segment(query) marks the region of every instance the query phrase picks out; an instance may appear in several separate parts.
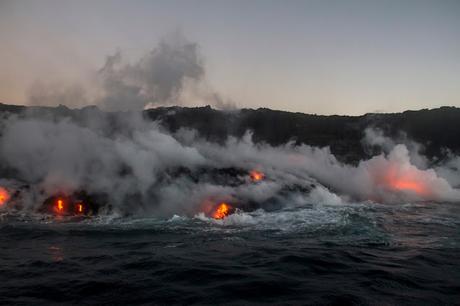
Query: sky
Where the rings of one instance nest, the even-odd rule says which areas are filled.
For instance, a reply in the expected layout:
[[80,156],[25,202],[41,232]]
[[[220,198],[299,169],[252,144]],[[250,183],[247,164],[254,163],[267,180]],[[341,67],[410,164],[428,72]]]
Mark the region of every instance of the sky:
[[[120,51],[126,61],[133,63],[156,47],[165,36],[179,32],[190,42],[196,43],[205,68],[203,82],[225,100],[240,108],[268,108],[306,113],[359,115],[369,112],[395,112],[411,109],[432,108],[442,106],[460,106],[460,1],[452,0],[337,1],[331,0],[241,1],[237,0],[131,1],[43,1],[0,0],[0,102],[12,104],[31,104],[30,96],[37,84],[50,84],[62,89],[74,83],[90,92],[98,92],[94,87],[94,76],[105,64],[108,56]],[[187,105],[201,105],[209,102],[196,98]]]

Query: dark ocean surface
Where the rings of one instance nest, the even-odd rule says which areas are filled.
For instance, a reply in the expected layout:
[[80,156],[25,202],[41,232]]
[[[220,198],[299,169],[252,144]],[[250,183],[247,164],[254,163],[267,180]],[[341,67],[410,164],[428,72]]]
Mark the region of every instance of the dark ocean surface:
[[0,305],[51,305],[74,304],[78,305],[193,304],[222,305],[227,304],[322,305],[460,305],[460,204],[432,203],[388,205],[368,203],[336,205],[314,205],[287,209],[269,213],[261,211],[233,215],[224,220],[211,220],[201,216],[187,218],[178,216],[169,219],[100,217],[81,221],[69,219],[56,220],[38,215],[0,215]]

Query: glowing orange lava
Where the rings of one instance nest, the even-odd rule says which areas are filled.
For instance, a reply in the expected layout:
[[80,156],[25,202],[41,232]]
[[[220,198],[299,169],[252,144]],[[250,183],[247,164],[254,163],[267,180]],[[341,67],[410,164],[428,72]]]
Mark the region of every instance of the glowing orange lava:
[[256,170],[252,170],[251,172],[250,170],[250,177],[252,181],[257,182],[263,180],[265,176],[264,173]]
[[78,203],[76,206],[77,213],[83,213],[84,209],[84,207],[82,203]]
[[4,188],[0,186],[0,206],[2,206],[8,202],[10,198],[10,196],[7,190]]
[[56,211],[60,213],[64,212],[64,201],[62,199],[58,199],[56,203]]
[[385,178],[385,182],[387,186],[394,190],[406,192],[412,192],[418,195],[427,195],[429,192],[428,186],[421,181],[420,180],[417,172],[411,171],[407,171],[401,172],[397,169],[391,166],[387,171]]
[[408,181],[401,180],[393,182],[392,186],[396,189],[401,190],[406,190],[415,192],[419,194],[422,194],[426,192],[425,187],[420,184],[414,181]]
[[215,210],[213,214],[213,218],[218,219],[222,219],[229,215],[231,207],[231,206],[226,203],[222,202],[223,203],[220,203],[216,210]]

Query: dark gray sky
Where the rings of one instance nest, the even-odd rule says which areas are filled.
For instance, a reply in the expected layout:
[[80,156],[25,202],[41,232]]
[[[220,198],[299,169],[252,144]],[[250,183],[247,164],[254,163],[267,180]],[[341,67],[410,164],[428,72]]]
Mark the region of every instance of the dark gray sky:
[[[204,59],[206,84],[226,99],[231,99],[240,107],[261,107],[324,114],[361,114],[366,112],[429,108],[445,105],[460,106],[460,1],[437,0],[341,1],[324,0],[320,1],[139,1],[0,1],[0,101],[11,103],[27,103],[31,86],[38,81],[53,84],[77,83],[84,87],[91,87],[93,73],[103,66],[106,56],[120,50],[127,60],[134,61],[154,48],[163,36],[179,30],[192,42],[197,42]],[[190,105],[205,103],[199,100],[190,101]]]

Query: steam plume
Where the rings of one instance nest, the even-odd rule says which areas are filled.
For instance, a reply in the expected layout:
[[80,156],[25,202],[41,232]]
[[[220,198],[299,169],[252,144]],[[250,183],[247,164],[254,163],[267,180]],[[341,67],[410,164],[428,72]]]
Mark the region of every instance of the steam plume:
[[102,80],[105,93],[102,103],[109,110],[141,110],[149,103],[153,105],[158,104],[177,104],[180,93],[186,81],[200,81],[204,75],[204,68],[197,44],[188,42],[180,33],[162,39],[157,47],[133,65],[123,63],[120,51],[112,56],[108,56],[104,67],[99,71],[99,75]]
[[58,83],[47,83],[40,80],[36,81],[29,90],[28,104],[36,106],[51,106],[64,105],[70,107],[80,107],[90,105],[97,105],[106,110],[113,111],[140,111],[147,107],[154,107],[160,105],[181,105],[185,103],[213,105],[220,109],[235,109],[235,103],[216,92],[206,83],[204,61],[200,51],[199,44],[188,40],[179,30],[163,37],[155,48],[133,63],[125,61],[122,51],[118,51],[107,57],[105,62],[95,75],[88,72],[91,82],[73,83],[68,84],[62,81]]
[[[440,176],[442,165],[435,169],[420,169],[411,162],[411,153],[405,144],[397,144],[387,148],[389,152],[378,155],[355,166],[344,164],[338,161],[328,148],[317,148],[304,145],[297,146],[292,143],[274,147],[267,144],[253,142],[250,132],[240,139],[231,137],[223,144],[212,143],[201,138],[196,132],[189,130],[180,130],[175,134],[166,133],[155,123],[144,120],[139,113],[121,113],[107,114],[94,109],[87,111],[81,120],[59,119],[31,115],[7,118],[0,142],[0,160],[17,175],[1,183],[7,187],[23,184],[30,186],[24,197],[28,208],[34,210],[45,198],[58,192],[70,193],[79,190],[107,194],[109,202],[120,212],[138,212],[170,216],[178,213],[193,214],[198,212],[203,202],[210,198],[262,203],[274,199],[285,205],[292,202],[298,205],[325,200],[337,204],[343,201],[362,201],[371,200],[379,202],[398,203],[402,201],[460,201],[460,191],[452,187],[448,180]],[[188,169],[192,171],[202,168],[230,167],[249,170],[256,169],[264,172],[267,179],[257,184],[230,185],[212,181],[198,181],[187,175],[173,175],[177,169]],[[300,189],[282,192],[291,186],[300,186]]]

